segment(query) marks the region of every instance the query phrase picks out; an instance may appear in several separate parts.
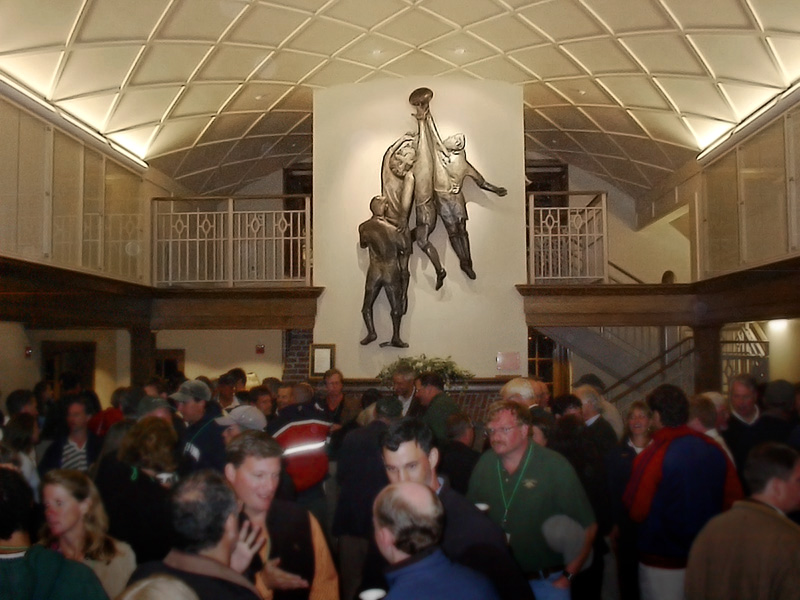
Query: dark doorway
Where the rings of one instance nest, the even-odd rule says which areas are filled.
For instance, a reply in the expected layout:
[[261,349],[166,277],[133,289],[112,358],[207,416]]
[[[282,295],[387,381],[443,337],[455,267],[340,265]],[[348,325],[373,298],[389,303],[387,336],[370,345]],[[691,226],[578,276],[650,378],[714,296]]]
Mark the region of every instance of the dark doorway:
[[44,340],[42,344],[42,370],[45,380],[51,383],[56,397],[61,396],[60,381],[61,375],[66,372],[76,373],[83,389],[94,389],[96,342],[80,342],[50,341]]
[[185,349],[161,349],[155,351],[155,364],[154,373],[163,379],[168,380],[178,372],[184,373],[185,353]]
[[567,206],[568,199],[566,195],[548,195],[539,193],[550,191],[558,192],[569,191],[568,165],[557,161],[539,160],[526,162],[526,177],[528,181],[526,188],[526,193],[537,192],[534,203],[536,208],[550,208]]

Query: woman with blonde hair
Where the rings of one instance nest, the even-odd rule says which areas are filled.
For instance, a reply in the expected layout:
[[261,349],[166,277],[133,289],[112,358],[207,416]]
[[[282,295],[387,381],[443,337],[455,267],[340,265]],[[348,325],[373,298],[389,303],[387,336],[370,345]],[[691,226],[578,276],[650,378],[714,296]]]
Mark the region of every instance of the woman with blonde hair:
[[130,546],[107,535],[108,521],[102,502],[95,486],[86,474],[75,470],[54,470],[45,474],[42,483],[42,495],[45,511],[45,524],[42,529],[40,542],[46,547],[59,552],[67,558],[85,563],[94,571],[109,597],[114,598],[124,589],[136,566],[135,556]]
[[173,576],[167,575],[153,575],[137,582],[128,587],[116,600],[161,600],[166,598],[170,600],[199,600],[198,596],[187,584]]

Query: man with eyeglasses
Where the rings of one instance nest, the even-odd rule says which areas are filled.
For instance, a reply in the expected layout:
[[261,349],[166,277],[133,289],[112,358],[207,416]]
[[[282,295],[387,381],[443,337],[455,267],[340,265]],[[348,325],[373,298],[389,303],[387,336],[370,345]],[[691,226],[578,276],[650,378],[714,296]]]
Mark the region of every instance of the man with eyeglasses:
[[[590,554],[597,527],[593,511],[583,488],[573,468],[562,455],[533,443],[530,439],[529,410],[514,401],[498,401],[489,408],[486,431],[493,449],[483,455],[474,469],[470,482],[468,497],[472,502],[488,504],[488,516],[505,531],[514,557],[522,568],[537,599],[542,600],[554,599],[565,600],[570,599],[570,579],[580,571]],[[583,541],[577,552],[568,556],[565,548],[546,536],[551,526],[550,518],[564,516],[577,522],[584,531]]]

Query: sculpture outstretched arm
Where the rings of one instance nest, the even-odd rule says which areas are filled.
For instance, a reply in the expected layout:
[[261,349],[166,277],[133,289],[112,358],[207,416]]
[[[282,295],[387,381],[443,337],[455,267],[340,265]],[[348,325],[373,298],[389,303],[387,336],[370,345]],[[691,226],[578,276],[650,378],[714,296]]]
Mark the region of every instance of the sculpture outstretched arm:
[[485,180],[485,178],[467,161],[467,171],[465,175],[472,178],[480,188],[493,193],[501,197],[507,194],[507,188],[496,186]]

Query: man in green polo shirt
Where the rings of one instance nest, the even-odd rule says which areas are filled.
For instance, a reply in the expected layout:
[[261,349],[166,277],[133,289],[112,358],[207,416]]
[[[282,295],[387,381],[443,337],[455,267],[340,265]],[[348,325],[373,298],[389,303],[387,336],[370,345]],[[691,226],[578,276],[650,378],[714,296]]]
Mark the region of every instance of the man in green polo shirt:
[[426,372],[419,375],[415,381],[416,395],[424,409],[421,420],[432,429],[437,446],[442,447],[447,443],[447,418],[451,415],[461,411],[456,404],[444,391],[444,382],[441,376],[432,372]]
[[[488,504],[488,516],[501,526],[506,533],[513,555],[526,574],[537,600],[570,600],[570,579],[579,572],[590,553],[597,528],[594,515],[584,490],[574,470],[567,460],[559,454],[530,441],[529,413],[525,407],[510,401],[499,401],[490,407],[487,417],[487,429],[492,449],[483,454],[471,476],[468,497],[472,502]],[[577,555],[568,559],[548,544],[543,528],[547,520],[556,516],[565,516],[577,522],[585,531],[583,543]]]

